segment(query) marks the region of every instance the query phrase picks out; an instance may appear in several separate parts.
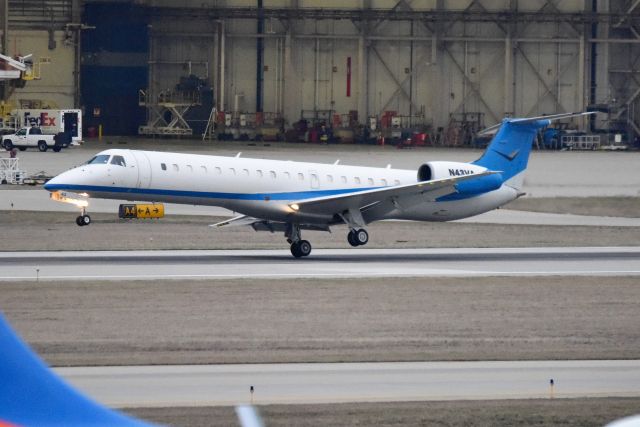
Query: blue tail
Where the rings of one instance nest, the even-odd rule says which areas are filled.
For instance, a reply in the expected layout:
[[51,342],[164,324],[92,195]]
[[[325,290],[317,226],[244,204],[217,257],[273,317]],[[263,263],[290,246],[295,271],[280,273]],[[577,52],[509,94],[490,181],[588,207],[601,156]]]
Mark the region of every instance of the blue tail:
[[[500,171],[504,181],[506,182],[526,169],[533,141],[539,129],[549,125],[550,120],[535,120],[531,121],[524,119],[504,119],[499,130],[494,137],[481,158],[472,163],[494,171]],[[521,179],[517,179],[514,184],[518,189],[521,185]]]
[[528,118],[518,118],[504,119],[502,123],[486,129],[485,132],[495,128],[500,127],[484,154],[474,164],[481,166],[493,171],[500,171],[504,182],[520,191],[523,181],[523,172],[526,168],[533,141],[538,131],[547,126],[554,120],[590,115],[596,112],[574,112]]

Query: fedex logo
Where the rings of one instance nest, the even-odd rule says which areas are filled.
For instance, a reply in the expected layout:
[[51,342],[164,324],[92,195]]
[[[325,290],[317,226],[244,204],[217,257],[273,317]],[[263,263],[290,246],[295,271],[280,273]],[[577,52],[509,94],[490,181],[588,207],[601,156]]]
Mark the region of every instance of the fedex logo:
[[33,115],[29,112],[25,112],[23,118],[23,125],[27,127],[37,126],[38,127],[56,127],[56,118],[49,116],[48,112],[43,112],[38,115]]

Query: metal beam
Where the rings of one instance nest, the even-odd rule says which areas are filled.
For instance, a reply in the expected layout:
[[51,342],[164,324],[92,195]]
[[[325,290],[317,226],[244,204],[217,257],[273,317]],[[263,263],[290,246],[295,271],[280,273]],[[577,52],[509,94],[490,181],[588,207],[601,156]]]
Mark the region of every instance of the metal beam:
[[[517,45],[517,51],[519,51],[525,61],[533,71],[535,76],[544,87],[546,91],[544,97],[547,93],[551,93],[554,97],[557,106],[561,109],[562,106],[558,98],[539,73],[535,66],[529,59],[522,49]],[[539,106],[542,97],[539,97],[536,101],[536,103],[525,116],[530,115],[533,110]],[[558,110],[559,113],[565,112],[564,110]]]
[[492,118],[495,122],[499,122],[500,120],[499,116],[492,110],[479,92],[475,85],[468,76],[465,71],[463,67],[458,63],[453,55],[447,47],[443,46],[444,53],[447,53],[453,63],[460,72],[465,80],[469,85],[471,89],[476,95],[485,108],[487,112],[491,114]]
[[[595,14],[582,12],[542,11],[523,11],[497,10],[485,11],[457,10],[401,10],[398,6],[395,10],[385,9],[338,9],[324,8],[320,9],[308,8],[267,8],[263,9],[264,18],[270,18],[290,20],[310,20],[321,19],[367,21],[387,21],[464,22],[506,23],[513,22],[565,22],[573,24],[582,24],[594,22],[612,22],[619,21],[636,23],[640,22],[640,16],[630,15],[625,12],[604,12]],[[164,7],[155,6],[147,8],[149,14],[153,16],[220,19],[224,18],[235,19],[257,19],[261,12],[258,8],[246,7],[222,7],[218,8],[202,7]]]
[[[0,0],[0,54],[8,55],[8,27],[9,29],[8,20],[8,0]],[[8,98],[7,91],[8,86],[8,82],[4,81],[5,82],[0,82],[0,100],[3,101]]]
[[[379,53],[375,47],[371,45],[371,50],[375,55],[383,66],[396,85],[400,90],[400,94],[402,94],[410,103],[417,112],[419,109],[415,103],[414,103],[409,95],[401,84],[385,61],[384,61]],[[385,106],[388,105],[391,99],[396,96],[396,91],[392,96],[385,104]]]

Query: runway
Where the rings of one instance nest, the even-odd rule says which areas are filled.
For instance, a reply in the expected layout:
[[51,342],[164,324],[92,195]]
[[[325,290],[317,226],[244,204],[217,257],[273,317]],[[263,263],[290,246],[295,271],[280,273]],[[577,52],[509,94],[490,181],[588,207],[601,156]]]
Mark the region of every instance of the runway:
[[249,387],[254,386],[253,404],[401,401],[550,398],[551,394],[550,379],[554,380],[553,397],[562,398],[612,396],[640,396],[640,360],[605,360],[600,361],[539,361],[453,362],[365,363],[319,364],[272,364],[100,367],[59,368],[54,370],[68,381],[99,401],[112,407],[136,407],[211,406],[250,403],[252,398]]
[[550,275],[561,276],[623,275],[640,275],[640,247],[609,247],[545,248],[532,248],[372,249],[315,249],[309,258],[294,259],[287,250],[191,250],[169,251],[81,251],[59,252],[0,252],[0,280],[132,280],[185,279],[273,278],[418,277],[455,276],[461,277]]

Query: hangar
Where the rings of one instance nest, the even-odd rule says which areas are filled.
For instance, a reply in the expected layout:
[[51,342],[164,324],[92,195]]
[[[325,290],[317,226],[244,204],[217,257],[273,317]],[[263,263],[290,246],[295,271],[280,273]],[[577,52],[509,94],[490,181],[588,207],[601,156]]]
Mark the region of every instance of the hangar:
[[39,76],[27,84],[3,83],[4,112],[12,108],[83,108],[85,130],[101,126],[105,135],[202,135],[210,121],[230,137],[262,135],[265,139],[282,137],[302,121],[312,127],[320,122],[339,130],[343,140],[358,139],[358,126],[376,130],[386,127],[424,130],[432,139],[448,145],[469,144],[473,133],[508,116],[527,116],[596,109],[604,112],[598,119],[576,124],[585,133],[620,134],[627,143],[640,135],[638,61],[640,57],[638,3],[628,0],[554,0],[372,1],[218,1],[212,2],[47,0],[43,2],[5,0],[0,3],[0,53],[13,56],[32,54]]

